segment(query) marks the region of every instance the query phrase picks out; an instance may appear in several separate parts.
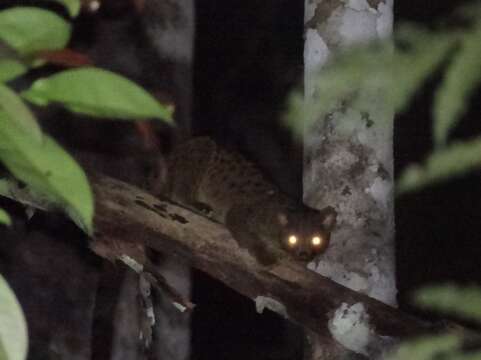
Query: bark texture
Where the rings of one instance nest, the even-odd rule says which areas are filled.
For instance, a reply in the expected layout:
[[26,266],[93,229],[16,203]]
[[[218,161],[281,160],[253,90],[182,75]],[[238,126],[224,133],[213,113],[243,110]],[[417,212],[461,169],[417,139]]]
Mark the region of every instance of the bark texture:
[[[365,99],[369,106],[366,112],[350,108],[344,104],[324,118],[307,119],[309,124],[305,131],[304,188],[304,199],[306,203],[319,209],[327,205],[334,206],[338,212],[338,227],[332,238],[330,250],[317,264],[311,263],[309,267],[319,273],[356,291],[362,292],[391,305],[396,305],[394,237],[392,127],[393,111],[385,106],[380,98]],[[338,51],[352,45],[386,37],[392,32],[392,0],[380,1],[360,1],[316,0],[305,2],[305,47],[304,51],[306,104],[320,97],[315,84],[320,68]],[[365,354],[369,341],[360,347],[350,344],[352,338],[336,336],[333,329],[334,339],[356,352]],[[322,354],[312,359],[338,359],[340,355]],[[324,348],[331,345],[321,342]],[[363,89],[351,89],[362,93]]]
[[[152,47],[159,58],[169,66],[158,70],[164,72],[170,86],[170,91],[169,95],[173,97],[175,108],[175,120],[177,127],[174,133],[174,143],[181,141],[189,136],[192,125],[194,29],[194,0],[152,0],[145,3],[143,22]],[[154,334],[154,353],[160,358],[167,360],[183,360],[190,358],[190,317],[186,314],[179,315],[177,311],[168,311],[168,305],[161,301],[155,305],[156,319]],[[157,267],[182,295],[189,297],[191,287],[190,268],[168,257],[164,257],[158,261]]]
[[225,227],[191,211],[175,204],[167,199],[158,199],[149,194],[123,182],[102,176],[93,176],[91,180],[93,184],[96,197],[95,238],[92,242],[92,249],[107,247],[126,249],[130,246],[119,247],[114,244],[123,243],[146,246],[163,253],[169,254],[179,261],[194,266],[255,301],[259,307],[266,306],[300,324],[316,334],[325,336],[329,335],[328,322],[333,314],[343,303],[349,306],[360,303],[365,308],[372,337],[389,336],[400,338],[428,330],[428,326],[416,319],[400,312],[394,308],[368,296],[351,290],[305,268],[302,264],[286,259],[268,269],[261,267],[245,250],[238,248],[235,241]]

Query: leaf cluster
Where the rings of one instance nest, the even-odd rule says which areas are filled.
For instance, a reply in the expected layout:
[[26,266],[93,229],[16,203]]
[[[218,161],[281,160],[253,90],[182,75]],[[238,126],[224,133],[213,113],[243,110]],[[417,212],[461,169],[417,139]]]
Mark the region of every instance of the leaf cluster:
[[[62,50],[68,45],[71,34],[71,24],[55,13],[36,7],[18,6],[0,11],[0,162],[14,178],[0,178],[0,194],[26,204],[33,199],[47,209],[61,209],[80,227],[88,234],[93,234],[94,201],[92,191],[85,173],[73,158],[52,138],[41,129],[27,102],[40,106],[56,103],[73,112],[90,116],[95,119],[119,119],[128,120],[157,119],[171,123],[173,110],[171,106],[161,104],[143,89],[131,81],[117,74],[91,66],[60,71],[50,76],[35,80],[28,89],[19,93],[8,83],[25,75],[30,69],[45,65],[46,61],[41,55],[46,51]],[[16,298],[4,280],[0,275],[0,360],[21,360],[26,358],[27,348],[27,333],[25,319]],[[71,17],[77,16],[81,5],[79,0],[52,0],[63,4]],[[7,212],[0,208],[0,224],[11,225],[11,220]],[[18,187],[19,182],[25,186]]]
[[[417,292],[415,296],[415,302],[420,306],[426,309],[437,311],[445,314],[452,315],[477,323],[481,325],[481,289],[478,287],[462,287],[455,285],[445,285],[443,286],[433,286],[425,288]],[[466,339],[463,334],[453,332],[437,335],[427,336],[401,345],[387,360],[402,360],[406,359],[421,360],[443,359],[450,360],[477,360],[481,359],[481,348],[477,347],[467,350],[464,345]],[[481,337],[477,336],[470,339],[471,343],[479,343]]]
[[22,360],[26,358],[27,352],[27,328],[24,316],[20,306],[13,292],[3,277],[0,274],[0,360]]
[[[92,221],[94,209],[93,196],[86,176],[80,166],[50,137],[42,131],[34,115],[24,101],[40,106],[56,103],[73,112],[86,115],[95,118],[133,120],[154,119],[171,122],[173,107],[161,104],[143,89],[128,79],[108,71],[90,66],[60,71],[48,77],[36,79],[28,89],[19,94],[7,83],[25,74],[30,68],[42,66],[47,62],[40,56],[43,52],[64,49],[69,43],[71,32],[71,24],[55,13],[40,8],[19,6],[0,11],[0,161],[13,176],[25,184],[30,194],[45,201],[49,208],[57,208],[63,210],[88,234],[92,233]],[[3,179],[0,194],[18,200],[16,192],[12,182]],[[77,16],[81,2],[73,0],[58,0],[68,8],[70,16]],[[6,224],[11,223],[8,216],[3,209],[0,213],[0,222]]]

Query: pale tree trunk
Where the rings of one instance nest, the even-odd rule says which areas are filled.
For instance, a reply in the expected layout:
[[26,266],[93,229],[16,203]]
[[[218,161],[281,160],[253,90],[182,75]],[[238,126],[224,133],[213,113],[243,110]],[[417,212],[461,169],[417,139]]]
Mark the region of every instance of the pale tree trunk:
[[[367,113],[344,107],[323,118],[315,119],[305,132],[304,179],[304,199],[307,204],[319,208],[328,205],[334,206],[338,212],[338,224],[328,250],[318,263],[309,263],[309,268],[341,284],[392,305],[396,305],[394,241],[392,125],[393,111],[374,97]],[[307,102],[317,96],[313,76],[336,51],[357,44],[390,36],[392,28],[392,0],[352,0],[348,1],[328,0],[306,0],[305,5],[305,22],[306,26],[304,58],[305,64],[305,94]],[[346,349],[372,358],[378,355],[384,346],[380,340],[370,335],[368,322],[369,314],[364,312],[363,303],[355,304],[340,303],[338,312],[330,317],[329,329],[335,341],[328,339],[311,338],[312,348],[310,359],[338,359],[347,357]],[[367,324],[367,332],[354,326],[356,318]]]
[[[192,78],[194,31],[194,0],[179,0],[173,1],[153,0],[146,2],[145,10],[146,18],[146,28],[150,39],[158,55],[172,65],[172,76],[171,83],[176,110],[175,117],[177,127],[174,141],[180,141],[190,133],[191,126],[192,96]],[[190,358],[190,316],[186,313],[181,313],[173,307],[170,301],[163,298],[155,305],[156,325],[154,331],[154,353],[157,359],[168,360],[185,360]],[[163,257],[158,266],[160,271],[174,288],[186,298],[190,298],[191,280],[189,266],[170,257]],[[166,69],[159,69],[160,72]]]
[[[175,141],[179,141],[190,132],[192,104],[192,78],[194,27],[194,4],[192,0],[153,0],[144,2],[140,1],[142,25],[149,43],[159,61],[159,65],[150,79],[158,79],[158,88],[165,92],[175,105],[175,119],[177,126],[173,135]],[[148,333],[152,330],[152,341],[149,359],[176,360],[185,360],[190,358],[190,314],[181,313],[165,298],[166,294],[150,289],[154,295],[152,299],[153,303],[155,323],[152,329],[147,329]],[[148,328],[146,314],[150,311],[147,307],[139,309],[139,277],[135,274],[128,274],[123,285],[115,316],[115,332],[113,340],[112,360],[121,359],[144,359],[145,357],[139,350],[139,331],[145,331],[141,324]],[[156,265],[158,270],[180,294],[186,298],[190,298],[191,281],[190,276],[190,267],[167,256],[161,256]],[[149,183],[149,187],[158,186]],[[160,94],[161,99],[166,94]]]

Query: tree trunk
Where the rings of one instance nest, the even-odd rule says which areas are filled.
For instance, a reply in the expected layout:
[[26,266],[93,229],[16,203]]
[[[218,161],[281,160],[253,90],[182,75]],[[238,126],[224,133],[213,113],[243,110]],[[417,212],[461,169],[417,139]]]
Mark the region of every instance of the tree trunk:
[[[354,109],[344,108],[331,113],[328,117],[308,120],[312,125],[305,129],[304,201],[317,209],[331,204],[338,210],[338,225],[333,235],[330,247],[317,263],[309,263],[309,268],[345,286],[368,295],[391,305],[396,305],[395,265],[394,248],[392,127],[393,110],[373,98],[370,112],[363,113]],[[349,46],[389,36],[392,28],[392,1],[354,1],[344,2],[335,0],[313,1],[305,1],[305,17],[306,25],[304,58],[305,64],[305,94],[307,102],[314,99],[316,92],[313,76],[336,51]],[[329,327],[332,337],[349,350],[373,357],[371,340],[365,339],[352,326],[353,333],[346,337],[340,329],[340,319],[330,318]],[[314,359],[343,359],[343,349],[329,339],[316,339],[314,347],[321,349],[311,351]],[[350,311],[354,304],[339,304],[339,310]]]
[[[174,1],[154,0],[146,3],[144,19],[146,29],[153,46],[160,58],[165,59],[172,64],[171,78],[172,94],[175,100],[175,119],[177,126],[173,142],[182,141],[191,132],[193,47],[194,37],[194,0],[178,0]],[[184,360],[190,358],[190,316],[172,309],[171,304],[162,297],[156,303],[155,308],[156,322],[154,332],[153,351],[156,359],[171,360]],[[190,267],[169,256],[163,256],[158,265],[158,269],[182,296],[190,298],[191,281]]]

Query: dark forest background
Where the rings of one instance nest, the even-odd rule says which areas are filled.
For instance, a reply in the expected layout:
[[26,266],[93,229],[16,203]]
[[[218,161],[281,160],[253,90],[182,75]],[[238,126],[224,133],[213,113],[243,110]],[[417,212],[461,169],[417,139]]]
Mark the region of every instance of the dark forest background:
[[[303,3],[299,1],[275,1],[233,1],[225,2],[199,1],[197,9],[197,28],[195,80],[195,118],[198,131],[211,134],[221,140],[236,143],[259,162],[294,196],[300,196],[302,189],[302,154],[299,146],[290,142],[290,134],[279,125],[286,93],[302,78],[303,24]],[[423,313],[411,306],[408,295],[419,286],[441,282],[451,282],[481,285],[481,252],[480,239],[481,179],[478,172],[398,198],[396,202],[396,238],[398,298],[400,308],[433,319],[432,314]],[[194,327],[194,355],[197,348],[203,348],[206,342],[227,354],[232,345],[231,341],[222,337],[249,338],[262,343],[275,336],[271,329],[280,329],[276,316],[256,315],[250,301],[239,297],[201,274],[194,274],[194,301],[207,304],[206,311],[199,311],[193,316],[204,325]],[[430,108],[434,87],[441,78],[436,73],[415,97],[408,110],[396,116],[395,127],[395,172],[399,173],[409,163],[422,161],[432,148]],[[395,25],[408,21],[434,28],[446,22],[456,7],[467,2],[455,1],[408,1],[394,1]],[[471,98],[469,113],[465,115],[453,138],[466,139],[480,134],[481,91]],[[226,301],[232,301],[235,306],[221,306]],[[208,321],[215,311],[215,321]],[[234,331],[223,332],[226,327]]]
[[[195,115],[201,130],[229,142],[236,142],[281,181],[280,185],[296,196],[300,196],[302,185],[301,151],[290,139],[289,133],[279,127],[279,119],[283,110],[285,94],[302,78],[303,24],[303,1],[277,1],[258,2],[232,1],[222,3],[207,1],[198,1],[195,86],[196,90]],[[481,284],[481,217],[481,180],[478,172],[398,198],[396,202],[396,236],[398,299],[401,309],[432,318],[411,306],[408,295],[419,286],[441,282],[453,282],[465,284]],[[199,311],[193,316],[209,327],[209,334],[216,333],[209,338],[202,327],[194,328],[194,351],[208,340],[213,347],[226,345],[225,354],[230,346],[230,340],[212,341],[227,336],[216,323],[207,321],[214,308],[226,327],[234,328],[238,338],[244,338],[249,334],[256,339],[263,339],[273,333],[269,330],[276,320],[265,316],[257,316],[250,301],[242,299],[198,273],[194,285],[194,300],[212,305],[218,298],[218,303],[207,312]],[[395,129],[395,172],[399,173],[409,163],[422,161],[432,148],[430,109],[434,86],[440,79],[436,74],[417,95],[408,110],[396,116]],[[467,2],[455,1],[394,1],[395,27],[399,22],[412,21],[434,28],[450,15],[457,6]],[[467,139],[480,134],[481,92],[477,92],[470,102],[470,111],[453,134],[452,138]],[[231,312],[221,304],[226,300],[233,301],[239,311]],[[251,323],[259,332],[253,335]],[[205,292],[206,283],[211,288]]]
[[[303,1],[283,0],[240,0],[218,1],[198,0],[196,6],[196,28],[192,132],[197,135],[210,135],[220,142],[237,148],[260,165],[287,192],[299,198],[302,193],[302,147],[280,123],[288,91],[301,83],[303,68]],[[70,308],[94,301],[88,291],[99,287],[95,315],[98,319],[92,335],[98,346],[94,358],[105,359],[103,334],[107,332],[121,278],[120,270],[99,260],[85,247],[83,234],[67,221],[48,214],[37,214],[26,223],[21,206],[6,201],[9,210],[15,214],[15,233],[0,230],[0,270],[13,286],[31,324],[32,346],[40,348],[50,330],[45,318],[55,316],[59,331],[68,333]],[[396,239],[399,304],[402,309],[431,317],[412,308],[409,302],[409,293],[420,286],[436,282],[481,283],[481,249],[480,242],[481,178],[477,172],[398,198],[396,204]],[[286,323],[272,313],[257,314],[253,303],[200,272],[194,271],[192,301],[197,304],[192,321],[192,359],[208,359],[261,358],[251,355],[263,348],[271,349],[286,339]],[[151,91],[168,91],[168,87],[159,86],[163,73],[171,68],[150,49],[137,17],[127,1],[106,1],[99,13],[82,15],[75,22],[74,45],[95,57],[98,65],[120,72],[138,81]],[[54,109],[42,126],[73,150],[95,153],[118,172],[121,167],[139,168],[138,158],[124,149],[138,147],[131,124],[98,123],[94,137],[81,119],[64,122],[65,111]],[[434,84],[440,79],[435,74],[417,95],[408,110],[395,117],[395,167],[397,174],[408,164],[422,160],[432,148],[430,110]],[[461,1],[404,0],[394,2],[395,22],[414,21],[432,27],[448,17]],[[479,90],[471,100],[471,111],[466,115],[452,137],[462,139],[481,134]],[[163,151],[169,148],[170,134],[168,128],[157,129]],[[36,1],[7,1],[11,3],[32,4]],[[75,264],[79,252],[84,260]],[[116,165],[113,154],[122,161]],[[46,245],[47,238],[55,239]],[[99,277],[99,269],[105,274]]]

